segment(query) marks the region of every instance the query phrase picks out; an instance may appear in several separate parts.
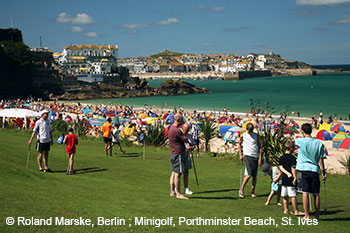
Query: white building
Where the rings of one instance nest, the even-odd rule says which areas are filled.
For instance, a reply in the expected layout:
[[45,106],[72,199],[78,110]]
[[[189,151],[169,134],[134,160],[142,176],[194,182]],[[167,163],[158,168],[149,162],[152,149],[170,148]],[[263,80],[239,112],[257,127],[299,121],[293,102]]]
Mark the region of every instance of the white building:
[[220,72],[227,73],[235,73],[236,71],[236,70],[235,66],[231,65],[221,65],[219,69]]
[[250,63],[249,63],[245,61],[241,61],[235,64],[237,72],[238,71],[242,71],[249,70],[251,66]]
[[77,45],[72,45],[66,47],[58,58],[58,62],[62,67],[68,74],[77,75],[79,81],[83,81],[92,82],[101,81],[101,76],[111,72],[111,68],[118,65],[118,45]]
[[261,70],[264,69],[265,69],[265,62],[260,60],[256,60],[255,63]]

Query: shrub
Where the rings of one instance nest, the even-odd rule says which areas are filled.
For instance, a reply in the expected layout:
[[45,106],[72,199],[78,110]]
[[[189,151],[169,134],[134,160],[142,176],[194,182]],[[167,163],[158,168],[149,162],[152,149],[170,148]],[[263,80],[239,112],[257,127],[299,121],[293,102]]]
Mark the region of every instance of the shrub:
[[53,121],[52,120],[51,126],[52,124],[52,129],[53,133],[61,135],[61,134],[65,134],[67,132],[68,124],[64,121],[61,119],[57,119]]
[[205,141],[205,151],[208,152],[209,150],[209,144],[210,140],[214,138],[217,135],[216,130],[217,132],[215,123],[208,118],[206,118],[202,123],[200,127]]
[[91,125],[87,119],[82,119],[81,121],[78,117],[77,119],[74,123],[74,129],[76,134],[80,137],[85,137],[89,132],[91,128]]
[[145,141],[146,145],[150,145],[152,146],[159,147],[165,145],[167,138],[165,135],[165,128],[162,126],[154,125],[156,126],[150,126],[145,134]]
[[265,129],[261,135],[260,133],[260,140],[263,151],[262,153],[262,157],[264,161],[272,165],[278,165],[280,157],[285,153],[285,143],[288,138],[283,135],[284,127],[283,123],[281,123],[278,127],[276,131],[272,133],[265,128]]
[[345,170],[347,170],[348,174],[350,174],[350,155],[349,153],[347,154],[343,157],[339,158],[338,161]]

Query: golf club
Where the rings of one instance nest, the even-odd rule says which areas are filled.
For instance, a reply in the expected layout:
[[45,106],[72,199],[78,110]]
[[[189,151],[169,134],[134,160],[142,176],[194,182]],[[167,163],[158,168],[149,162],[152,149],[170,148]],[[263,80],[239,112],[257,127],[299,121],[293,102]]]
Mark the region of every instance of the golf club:
[[28,162],[29,163],[30,152],[31,148],[31,144],[29,144],[29,146],[27,156],[26,165],[26,169],[28,169],[28,164],[29,166]]
[[323,182],[324,186],[325,200],[325,213],[327,211],[328,207],[327,199],[326,190],[326,184],[325,179]]
[[144,143],[143,148],[143,160],[145,160],[145,140],[143,140],[143,145]]
[[241,161],[240,174],[240,188],[242,184],[243,170],[243,161]]
[[[69,154],[68,156],[68,162],[66,171],[67,175],[69,171],[69,163],[70,165]],[[64,145],[64,156],[66,156],[66,145]]]
[[198,177],[197,176],[195,164],[193,152],[191,151],[192,158],[192,162],[194,170],[195,177],[196,179],[197,186],[199,186]]

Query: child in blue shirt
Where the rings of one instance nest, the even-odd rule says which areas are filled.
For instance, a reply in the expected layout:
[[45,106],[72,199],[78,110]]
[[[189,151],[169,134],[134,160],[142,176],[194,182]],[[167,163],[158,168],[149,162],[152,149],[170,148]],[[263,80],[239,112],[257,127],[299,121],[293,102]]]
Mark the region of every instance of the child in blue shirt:
[[281,172],[276,165],[271,167],[268,163],[265,163],[262,167],[262,171],[264,172],[264,176],[266,176],[268,174],[270,175],[272,180],[271,187],[271,191],[265,203],[266,206],[268,206],[274,194],[275,195],[277,192],[277,200],[276,204],[280,206],[282,206],[281,202],[280,204],[281,188],[281,177],[282,173]]

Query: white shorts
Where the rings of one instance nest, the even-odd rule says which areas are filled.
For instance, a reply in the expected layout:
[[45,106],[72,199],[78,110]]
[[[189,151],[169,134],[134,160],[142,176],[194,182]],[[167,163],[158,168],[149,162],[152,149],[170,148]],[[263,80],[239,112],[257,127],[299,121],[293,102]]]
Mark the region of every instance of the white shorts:
[[282,186],[281,192],[281,196],[284,197],[296,197],[297,195],[297,191],[296,187],[286,186]]

